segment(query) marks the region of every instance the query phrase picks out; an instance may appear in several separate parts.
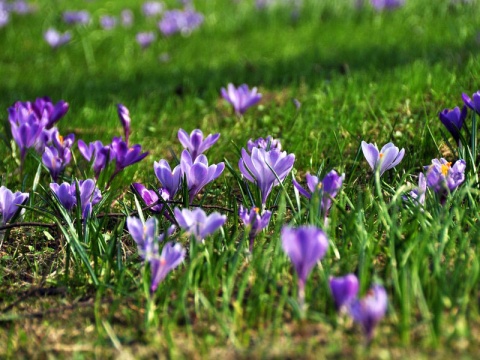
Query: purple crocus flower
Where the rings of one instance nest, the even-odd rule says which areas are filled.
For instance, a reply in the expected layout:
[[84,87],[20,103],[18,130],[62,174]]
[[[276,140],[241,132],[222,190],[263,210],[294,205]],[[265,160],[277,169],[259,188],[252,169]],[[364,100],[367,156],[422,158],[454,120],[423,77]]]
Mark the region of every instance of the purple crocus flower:
[[334,299],[336,306],[337,310],[343,312],[348,308],[349,304],[353,302],[356,298],[358,293],[359,287],[359,283],[357,277],[353,274],[349,274],[342,277],[330,277],[329,282],[330,289]]
[[178,138],[183,147],[189,151],[192,158],[194,160],[217,142],[220,136],[220,133],[214,134],[210,134],[204,139],[203,133],[200,129],[196,129],[192,131],[190,135],[183,129],[179,129],[178,134]]
[[219,213],[215,212],[207,216],[205,212],[200,208],[196,208],[193,210],[175,208],[174,213],[179,226],[188,234],[194,237],[197,242],[202,242],[204,238],[213,233],[223,225],[226,221],[226,216]]
[[97,141],[93,142],[88,145],[82,140],[78,140],[78,148],[83,157],[88,161],[92,162],[92,166],[94,171],[95,176],[97,180],[101,172],[107,165],[110,160],[110,146],[104,146],[101,141]]
[[105,30],[110,30],[114,28],[117,24],[117,19],[113,16],[105,15],[100,17],[100,23],[101,27]]
[[153,293],[155,292],[160,282],[165,278],[168,273],[182,263],[184,260],[186,252],[184,248],[178,243],[167,242],[163,248],[160,256],[153,257],[150,261],[151,273],[152,274],[150,291]]
[[55,49],[69,42],[72,38],[72,36],[68,31],[64,33],[63,34],[52,28],[49,28],[43,35],[43,37],[50,47],[54,48]]
[[227,89],[223,88],[221,90],[221,94],[223,98],[231,104],[234,108],[235,112],[239,115],[243,115],[248,108],[258,103],[261,99],[262,95],[259,93],[257,93],[257,88],[255,87],[250,90],[247,84],[243,84],[236,88],[232,83],[228,83]]
[[120,16],[122,26],[127,27],[133,26],[134,16],[133,12],[129,9],[123,9]]
[[183,34],[191,32],[197,28],[202,24],[204,19],[202,14],[198,13],[191,9],[184,10],[176,10],[166,11],[163,16],[161,20],[158,24],[159,29],[164,36],[169,36],[180,32]]
[[461,111],[458,106],[451,110],[449,109],[445,109],[439,113],[439,118],[448,131],[449,131],[455,140],[457,144],[459,144],[460,138],[460,131],[463,125],[467,115],[467,106],[464,105]]
[[254,147],[258,148],[262,148],[266,150],[267,151],[274,150],[281,150],[281,145],[280,140],[276,139],[269,135],[265,139],[261,137],[257,139],[253,140],[253,139],[248,140],[247,145],[247,150],[251,153]]
[[93,206],[100,202],[102,198],[101,192],[96,186],[95,182],[91,179],[77,181],[71,184],[67,183],[63,183],[59,185],[55,183],[50,183],[50,188],[55,194],[62,205],[67,211],[71,211],[77,205],[77,186],[78,188],[81,205],[82,215],[84,219],[90,216]]
[[170,166],[166,160],[162,159],[158,162],[154,162],[154,171],[157,178],[170,195],[170,199],[173,199],[179,189],[182,178],[182,173],[181,166],[177,165],[172,171]]
[[115,174],[119,172],[128,166],[132,165],[144,159],[148,154],[147,152],[142,153],[142,149],[141,145],[137,144],[130,147],[121,138],[115,137],[112,142],[110,146],[110,158],[116,160],[116,167]]
[[80,24],[85,25],[89,23],[90,21],[90,15],[88,11],[82,10],[80,11],[65,11],[63,14],[63,19],[65,23],[70,24]]
[[66,165],[70,162],[71,158],[71,154],[70,149],[66,149],[62,155],[54,146],[47,146],[42,156],[42,163],[47,167],[50,172],[51,176],[54,181],[57,181],[59,174],[65,169]]
[[356,300],[350,304],[349,312],[353,319],[362,326],[368,342],[373,338],[374,330],[379,321],[385,316],[388,305],[388,299],[386,291],[381,285],[375,284],[362,299]]
[[157,233],[158,226],[158,222],[155,217],[149,218],[144,224],[139,218],[128,216],[126,221],[129,232],[133,239],[137,244],[138,249],[140,257],[144,260],[149,261],[158,254],[159,248],[159,239]]
[[218,164],[213,164],[209,166],[208,161],[205,155],[201,154],[194,161],[187,149],[182,151],[180,165],[183,173],[186,179],[189,195],[190,203],[192,203],[195,196],[202,190],[204,186],[218,178],[222,173],[225,167],[224,163],[222,162]]
[[404,5],[405,1],[406,0],[371,0],[371,3],[373,7],[377,10],[391,10],[395,9]]
[[260,189],[262,204],[265,205],[267,198],[273,187],[279,185],[279,181],[283,181],[292,169],[295,159],[295,155],[275,150],[267,151],[262,148],[253,147],[250,155],[245,149],[242,149],[242,156],[239,161],[238,165],[243,176],[249,181],[255,184]]
[[249,250],[251,254],[253,251],[254,239],[262,230],[268,226],[272,213],[268,210],[261,214],[260,213],[260,209],[256,207],[253,208],[249,211],[240,206],[239,212],[239,216],[247,230],[249,231]]
[[330,208],[332,204],[332,200],[337,194],[341,187],[342,187],[345,176],[344,174],[340,175],[334,170],[332,170],[324,177],[322,181],[319,181],[318,177],[311,175],[307,172],[306,176],[308,191],[301,186],[295,179],[292,180],[293,184],[300,194],[311,200],[312,195],[318,192],[321,194],[321,206],[324,213],[326,214]]
[[437,193],[442,195],[449,191],[451,192],[464,182],[465,176],[466,163],[463,159],[456,161],[454,165],[443,158],[431,160],[433,165],[425,166],[426,172],[427,186],[432,189]]
[[[161,213],[163,208],[163,203],[159,202],[159,198],[157,194],[154,190],[149,190],[143,185],[139,183],[133,183],[132,185],[134,189],[139,195],[142,199],[146,205],[150,207],[150,210],[156,213]],[[166,189],[159,188],[158,192],[164,201],[170,200],[170,195]]]
[[[47,122],[45,126],[46,129],[52,129],[54,124],[60,120],[69,110],[69,104],[63,100],[61,100],[54,104],[49,97],[41,97],[43,98],[38,98],[31,104],[31,108],[38,118],[47,117]],[[29,104],[29,102],[25,102],[27,103],[22,104]]]
[[289,257],[293,264],[298,276],[299,300],[299,304],[303,309],[305,294],[305,284],[308,276],[315,264],[323,258],[328,248],[328,239],[323,231],[314,226],[301,226],[297,228],[293,228],[289,226],[284,226],[281,231],[282,247],[284,251]]
[[373,171],[377,171],[378,168],[380,172],[381,177],[385,171],[393,168],[400,163],[404,156],[405,151],[403,148],[399,151],[398,147],[397,147],[392,143],[388,143],[381,148],[380,153],[376,144],[367,143],[363,140],[361,144],[363,153],[366,159]]
[[143,13],[145,17],[153,17],[158,15],[162,13],[163,11],[164,6],[161,2],[153,1],[148,1],[150,2],[145,2],[142,6],[142,13]]
[[471,99],[467,94],[463,93],[462,96],[464,103],[467,106],[478,114],[480,114],[480,91],[478,91],[472,95]]
[[142,49],[145,49],[151,45],[151,44],[155,39],[156,38],[154,33],[152,32],[140,32],[136,34],[136,39],[137,43],[141,46]]
[[407,200],[409,196],[409,198],[417,205],[423,206],[425,204],[425,200],[427,185],[426,177],[425,177],[424,173],[419,173],[418,178],[418,187],[409,192],[408,196],[403,196],[404,200]]
[[21,209],[18,205],[23,205],[27,200],[29,198],[29,194],[18,191],[14,193],[10,190],[4,186],[0,186],[0,207],[1,221],[1,225],[4,225],[12,219]]
[[76,187],[66,182],[61,184],[53,183],[50,184],[50,188],[57,197],[59,201],[66,210],[70,212],[73,209],[77,202],[76,195]]
[[127,107],[126,107],[122,104],[118,104],[117,107],[118,116],[124,131],[126,144],[128,144],[129,137],[131,132],[131,119],[129,111]]
[[1,3],[0,4],[0,28],[4,27],[5,26],[9,23],[10,17],[9,12],[6,10],[2,8]]

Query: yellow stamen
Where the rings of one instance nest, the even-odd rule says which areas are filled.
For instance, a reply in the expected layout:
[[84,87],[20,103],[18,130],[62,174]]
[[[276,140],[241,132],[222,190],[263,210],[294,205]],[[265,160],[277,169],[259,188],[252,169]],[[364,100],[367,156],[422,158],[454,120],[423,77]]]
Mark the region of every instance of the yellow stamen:
[[259,213],[260,209],[257,207],[255,207],[254,210],[257,214]]
[[64,137],[62,135],[58,135],[58,139],[60,144],[63,145],[64,141]]
[[383,153],[379,153],[379,157],[380,159],[385,155]]
[[322,181],[321,183],[320,181],[317,185],[317,189],[322,189],[323,185]]
[[441,167],[441,173],[445,176],[447,176],[448,173],[452,163],[450,162],[445,163],[447,164],[442,164]]

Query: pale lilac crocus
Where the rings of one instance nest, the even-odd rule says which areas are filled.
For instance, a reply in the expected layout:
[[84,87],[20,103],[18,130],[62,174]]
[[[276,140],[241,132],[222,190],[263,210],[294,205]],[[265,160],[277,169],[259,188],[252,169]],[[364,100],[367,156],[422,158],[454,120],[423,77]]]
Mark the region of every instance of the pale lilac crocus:
[[117,24],[117,19],[113,16],[105,15],[100,17],[100,23],[101,27],[105,30],[112,30]]
[[281,145],[280,140],[276,139],[275,139],[270,135],[265,138],[260,137],[260,138],[254,140],[252,139],[248,140],[247,145],[247,150],[251,153],[254,147],[258,148],[262,148],[266,150],[266,151],[275,150],[281,150]]
[[366,159],[373,171],[377,171],[377,168],[380,172],[381,177],[385,171],[393,168],[399,164],[403,158],[406,150],[402,148],[401,150],[392,143],[388,143],[381,148],[380,152],[376,144],[367,143],[363,140],[361,144],[363,153]]
[[184,150],[181,155],[180,165],[186,180],[189,194],[190,203],[192,203],[194,198],[206,185],[219,177],[222,173],[225,167],[224,163],[213,164],[209,166],[207,158],[204,154],[199,155],[194,161],[187,150]]
[[162,13],[164,7],[163,3],[156,1],[147,1],[149,2],[145,2],[142,6],[142,12],[145,17],[153,17],[158,15]]
[[197,242],[202,242],[204,238],[212,234],[222,226],[226,221],[226,216],[219,213],[215,212],[207,216],[207,214],[200,208],[196,208],[192,210],[175,208],[174,213],[179,226],[188,234],[194,237]]
[[234,108],[235,112],[239,115],[243,115],[247,109],[255,105],[261,100],[262,96],[261,94],[257,92],[257,88],[255,87],[250,90],[247,84],[242,84],[237,88],[231,83],[227,84],[227,89],[223,88],[221,90],[221,94],[223,98],[231,104]]
[[478,114],[480,114],[480,91],[474,92],[471,99],[467,94],[463,93],[462,95],[462,99],[465,105]]
[[133,12],[129,9],[123,9],[120,16],[122,26],[127,27],[129,27],[133,25],[134,20],[134,16]]
[[125,142],[128,146],[129,135],[130,137],[131,131],[131,119],[129,111],[127,107],[120,103],[121,104],[117,104],[117,111],[120,122],[124,131],[125,137]]
[[326,215],[332,204],[332,199],[335,198],[342,186],[345,178],[345,174],[339,175],[335,170],[331,170],[323,179],[324,180],[320,181],[317,176],[312,175],[307,172],[306,177],[308,191],[304,188],[294,179],[292,180],[293,184],[300,194],[311,200],[312,195],[316,193],[320,194],[321,198],[321,207],[324,214]]
[[63,20],[68,24],[80,24],[85,25],[89,23],[90,21],[90,16],[89,12],[85,10],[80,10],[82,11],[65,11],[63,14]]
[[142,220],[136,217],[128,216],[126,221],[128,230],[130,234],[137,245],[139,254],[142,259],[148,261],[154,257],[158,253],[159,249],[158,226],[158,222],[155,217],[149,218],[144,224]]
[[154,32],[140,32],[136,34],[136,39],[137,43],[141,46],[142,49],[146,49],[148,47],[152,44],[156,37]]
[[409,192],[408,196],[404,196],[404,200],[408,199],[408,197],[413,201],[413,203],[417,205],[422,206],[425,204],[425,199],[427,187],[427,183],[425,175],[421,172],[418,176],[418,187],[414,188],[413,190]]
[[299,302],[301,308],[303,308],[305,299],[305,285],[307,278],[315,264],[325,256],[329,245],[328,240],[324,232],[320,229],[314,226],[302,226],[295,228],[288,226],[284,226],[281,231],[282,247],[284,251],[290,259],[295,269],[298,276]]
[[460,138],[460,131],[462,127],[467,116],[467,107],[465,104],[460,111],[459,106],[451,110],[449,109],[445,109],[441,112],[440,112],[438,116],[442,123],[451,134],[457,144],[459,144]]
[[172,170],[169,164],[166,160],[162,159],[158,162],[154,162],[154,171],[157,178],[161,184],[163,188],[165,188],[170,195],[170,199],[174,198],[180,186],[182,178],[182,170],[180,165],[178,165]]
[[268,226],[272,214],[269,210],[265,210],[262,215],[259,208],[255,207],[249,210],[240,205],[239,212],[239,216],[244,225],[248,232],[249,244],[249,250],[251,254],[253,251],[254,240],[259,233]]
[[23,205],[29,197],[29,193],[23,193],[19,191],[14,193],[10,190],[4,186],[0,186],[0,207],[1,221],[1,225],[4,225],[12,219],[17,213],[21,211],[19,205]]
[[69,42],[72,38],[72,36],[68,31],[62,34],[62,33],[52,28],[49,28],[43,35],[43,37],[48,44],[49,45],[54,49],[55,49]]
[[151,285],[150,289],[151,293],[154,293],[158,287],[159,283],[164,280],[164,279],[169,272],[181,264],[184,260],[186,252],[184,248],[178,243],[168,242],[163,247],[161,255],[150,258],[151,276]]
[[162,188],[158,189],[158,195],[155,190],[148,190],[145,186],[140,183],[133,183],[132,186],[134,189],[142,199],[146,205],[150,207],[150,210],[156,213],[161,213],[163,209],[163,203],[159,199],[159,194],[164,201],[170,200],[170,195],[166,189]]
[[355,322],[361,325],[366,336],[367,342],[370,342],[374,334],[375,328],[380,320],[385,316],[388,305],[388,299],[386,291],[381,285],[375,284],[368,292],[365,296],[352,302],[349,307],[349,312]]
[[193,161],[199,156],[199,155],[203,153],[216,143],[220,137],[219,133],[214,134],[210,134],[204,138],[203,132],[199,129],[195,129],[189,134],[184,130],[180,128],[178,132],[178,138],[183,147],[189,151]]
[[279,185],[279,181],[283,181],[292,169],[295,158],[295,154],[287,154],[286,151],[282,152],[277,150],[266,151],[265,149],[253,147],[250,155],[244,148],[241,152],[242,156],[239,161],[238,165],[243,176],[249,181],[255,184],[260,189],[262,205],[265,205],[268,197],[273,187]]
[[443,158],[439,159],[433,159],[431,165],[424,167],[426,171],[427,186],[432,189],[437,193],[442,195],[455,189],[465,181],[465,175],[466,163],[463,159],[456,161],[454,165]]
[[5,26],[9,23],[10,17],[9,12],[1,7],[1,3],[0,6],[0,28],[4,27]]
[[341,312],[345,312],[350,304],[357,298],[359,287],[359,283],[357,277],[353,274],[349,274],[342,277],[330,277],[329,282],[330,289],[336,305],[336,309]]

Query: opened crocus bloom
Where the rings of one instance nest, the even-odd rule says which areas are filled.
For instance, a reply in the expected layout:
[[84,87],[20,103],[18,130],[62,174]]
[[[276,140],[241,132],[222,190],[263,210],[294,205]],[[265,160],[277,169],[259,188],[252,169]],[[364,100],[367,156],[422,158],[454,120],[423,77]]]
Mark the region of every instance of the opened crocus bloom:
[[438,193],[443,193],[446,191],[452,191],[464,182],[465,176],[466,163],[463,159],[456,161],[454,165],[443,158],[432,160],[432,165],[424,166],[427,171],[426,177],[427,179],[427,186],[429,187]]
[[377,168],[380,172],[381,177],[385,171],[393,168],[400,163],[404,156],[405,152],[403,148],[401,150],[392,143],[388,143],[381,148],[380,152],[376,144],[367,143],[363,140],[361,144],[363,153],[366,159],[373,171],[377,171]]

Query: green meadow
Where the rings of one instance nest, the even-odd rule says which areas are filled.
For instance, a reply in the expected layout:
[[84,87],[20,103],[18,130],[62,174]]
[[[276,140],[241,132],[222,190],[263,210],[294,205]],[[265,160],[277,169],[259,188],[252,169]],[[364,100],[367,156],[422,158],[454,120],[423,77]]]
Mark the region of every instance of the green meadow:
[[[371,358],[376,359],[477,358],[480,351],[480,244],[477,118],[469,111],[459,148],[438,117],[440,110],[463,106],[461,93],[472,94],[480,89],[480,5],[477,1],[407,0],[405,6],[389,11],[377,11],[368,3],[356,9],[353,0],[305,0],[299,9],[286,2],[259,10],[252,0],[194,0],[194,7],[205,16],[203,24],[191,33],[162,36],[156,24],[161,17],[144,18],[139,0],[35,0],[33,14],[12,14],[9,23],[0,30],[0,117],[3,127],[0,140],[0,184],[30,194],[24,213],[14,221],[28,226],[0,227],[0,358],[148,359],[153,358]],[[129,141],[150,153],[145,159],[122,172],[108,189],[100,187],[103,199],[84,229],[79,218],[64,217],[48,186],[52,181],[38,154],[29,151],[23,168],[10,129],[7,109],[17,101],[31,101],[44,96],[70,103],[69,112],[56,125],[63,136],[74,132],[75,140],[111,142],[112,137],[124,134],[116,112],[118,102],[130,109],[132,133]],[[163,232],[170,224],[166,217],[151,213],[129,186],[138,181],[152,189],[160,187],[152,163],[164,159],[175,166],[183,149],[176,136],[179,128],[221,134],[219,141],[206,153],[210,164],[226,162],[224,173],[197,196],[192,206],[227,215],[227,223],[200,245],[178,228],[171,238],[188,249],[184,262],[167,276],[150,296],[150,268],[144,265],[125,223],[128,215],[157,218]],[[269,226],[256,238],[253,253],[248,252],[248,235],[238,216],[239,206],[252,206],[237,164],[248,140],[270,135],[282,142],[282,150],[295,154],[294,168],[281,185],[274,188],[265,207],[273,212]],[[336,312],[328,277],[356,273],[362,297],[374,282],[384,285],[388,295],[388,312],[378,325],[372,341],[367,345],[360,326]],[[323,229],[330,240],[327,254],[312,271],[306,283],[306,311],[297,303],[297,276],[280,242],[283,225],[311,224]],[[402,197],[417,186],[417,176],[433,159],[443,157],[452,162],[464,158],[467,164],[464,183],[442,200],[429,188],[424,207]],[[322,178],[333,169],[346,176],[325,223],[318,213],[318,203],[299,196],[292,184],[292,178],[304,185],[307,171]],[[406,153],[402,163],[377,178],[362,154],[361,140],[381,146],[391,141]],[[262,101],[238,117],[219,91],[229,83],[258,87]],[[94,174],[74,144],[72,159],[61,180],[92,178]],[[103,30],[98,21],[102,15],[118,15],[126,7],[134,12],[133,26]],[[72,33],[71,42],[52,50],[42,37],[49,27]],[[89,25],[66,25],[61,17],[64,10],[89,10],[92,19]],[[139,31],[155,31],[157,39],[144,50],[134,39]],[[171,215],[175,207],[189,207],[181,194],[166,206]],[[163,0],[167,9],[180,8],[176,0]]]

